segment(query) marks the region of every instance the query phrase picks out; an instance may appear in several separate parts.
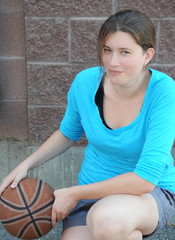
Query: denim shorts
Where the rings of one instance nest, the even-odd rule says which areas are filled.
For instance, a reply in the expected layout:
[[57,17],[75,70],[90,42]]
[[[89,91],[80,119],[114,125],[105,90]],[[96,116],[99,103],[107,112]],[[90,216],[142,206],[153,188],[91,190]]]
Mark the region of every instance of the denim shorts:
[[[150,193],[154,198],[157,203],[158,207],[159,215],[159,219],[158,224],[154,232],[149,235],[150,236],[158,232],[165,227],[165,226],[172,216],[172,215],[175,211],[175,193],[168,190],[163,189],[156,186],[153,191],[153,192]],[[96,203],[99,199],[91,200],[80,200],[77,205],[63,221],[63,231],[71,227],[80,226],[85,226],[86,224],[86,217],[90,208],[92,207],[92,205]],[[148,237],[148,235],[143,237],[145,238],[144,239]]]

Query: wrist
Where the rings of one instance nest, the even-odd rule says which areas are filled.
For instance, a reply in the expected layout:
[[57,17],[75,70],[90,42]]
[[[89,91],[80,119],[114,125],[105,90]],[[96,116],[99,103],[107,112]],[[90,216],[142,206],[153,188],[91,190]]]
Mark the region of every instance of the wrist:
[[83,199],[81,195],[81,188],[78,184],[77,186],[73,186],[69,188],[70,192],[72,196],[77,202],[81,200],[82,199]]

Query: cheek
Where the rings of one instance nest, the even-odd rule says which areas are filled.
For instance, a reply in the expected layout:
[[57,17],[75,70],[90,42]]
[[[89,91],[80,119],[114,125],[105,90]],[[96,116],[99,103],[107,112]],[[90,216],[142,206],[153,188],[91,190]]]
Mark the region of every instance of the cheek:
[[139,71],[142,69],[143,69],[143,65],[142,60],[141,58],[134,58],[130,59],[127,59],[121,63],[124,68],[130,72],[134,72]]

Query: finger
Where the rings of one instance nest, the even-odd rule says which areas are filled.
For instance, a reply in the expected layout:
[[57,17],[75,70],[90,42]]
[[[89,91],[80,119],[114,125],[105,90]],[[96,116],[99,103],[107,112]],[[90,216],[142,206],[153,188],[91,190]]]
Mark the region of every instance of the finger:
[[56,224],[57,216],[55,211],[52,209],[52,214],[51,219],[53,228]]
[[14,180],[10,178],[5,178],[0,186],[0,197],[2,195],[6,188],[8,188],[10,185],[12,188],[16,188],[16,187],[21,179],[22,178],[16,177]]
[[12,182],[11,186],[12,188],[16,188],[18,184],[21,179],[18,177],[17,176],[13,182]]

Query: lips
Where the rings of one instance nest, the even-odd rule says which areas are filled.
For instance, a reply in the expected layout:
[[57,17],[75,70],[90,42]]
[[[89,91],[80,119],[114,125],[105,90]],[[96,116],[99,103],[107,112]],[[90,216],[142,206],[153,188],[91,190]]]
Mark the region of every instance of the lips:
[[116,70],[118,71],[114,70],[109,70],[109,74],[112,75],[118,75],[122,73],[122,71]]

